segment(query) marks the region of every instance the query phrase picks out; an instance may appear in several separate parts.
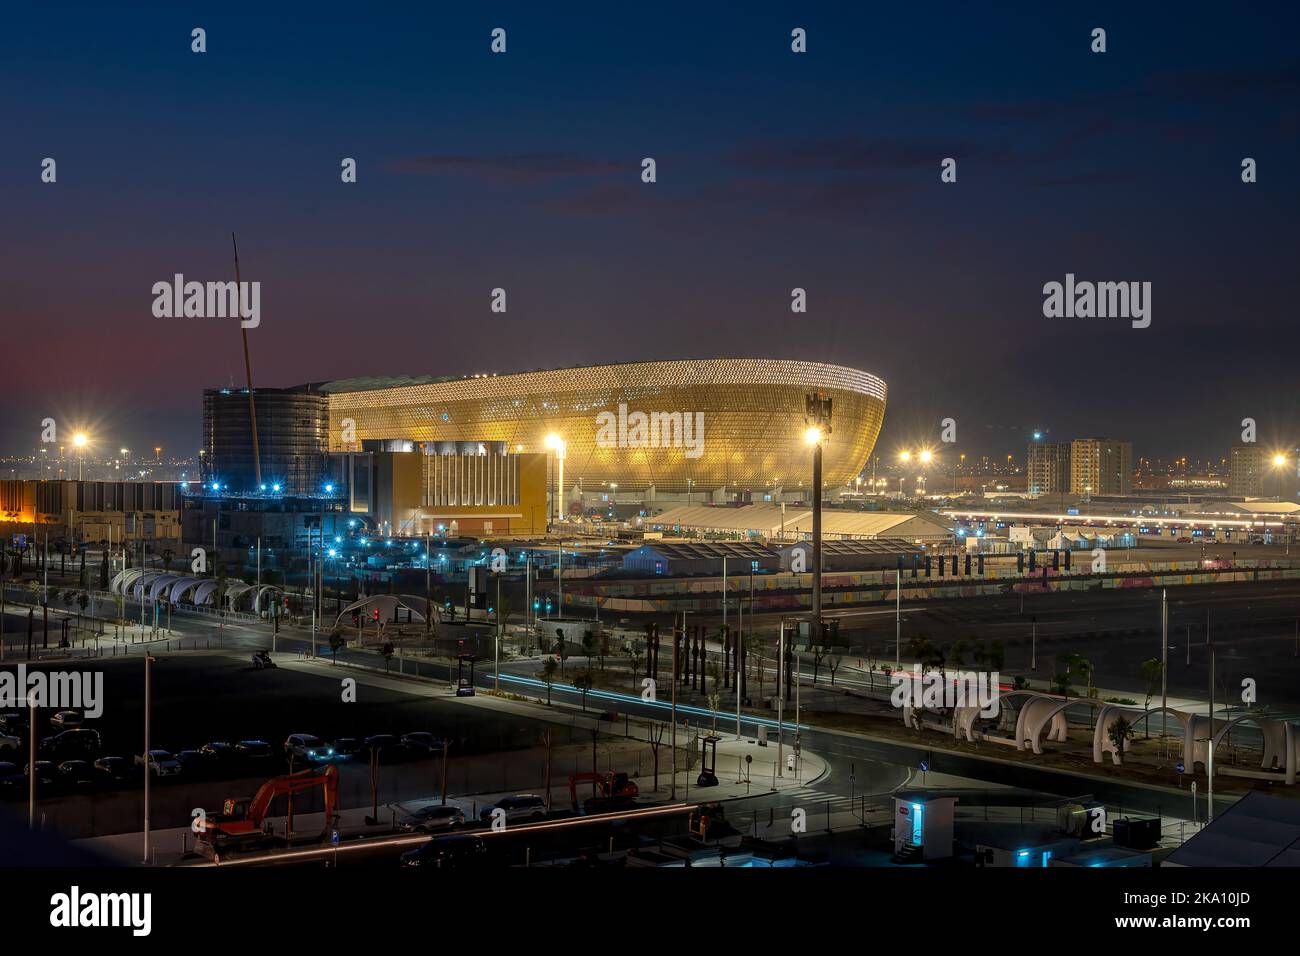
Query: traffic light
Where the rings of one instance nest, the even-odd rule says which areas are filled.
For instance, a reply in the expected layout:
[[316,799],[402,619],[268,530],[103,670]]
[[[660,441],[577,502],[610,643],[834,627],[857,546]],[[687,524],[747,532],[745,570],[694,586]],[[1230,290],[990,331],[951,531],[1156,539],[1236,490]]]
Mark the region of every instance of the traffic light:
[[378,622],[380,618],[380,612],[377,607],[373,609],[372,616],[374,621]]

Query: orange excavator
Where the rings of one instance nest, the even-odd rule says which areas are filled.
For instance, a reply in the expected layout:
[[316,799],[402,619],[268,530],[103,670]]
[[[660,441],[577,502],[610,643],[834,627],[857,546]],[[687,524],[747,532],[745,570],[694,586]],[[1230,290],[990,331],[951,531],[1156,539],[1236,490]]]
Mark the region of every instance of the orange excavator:
[[574,774],[569,777],[569,786],[573,810],[576,812],[579,808],[577,789],[580,784],[592,783],[595,794],[584,802],[582,809],[589,813],[624,809],[632,805],[639,792],[637,784],[630,779],[627,773],[611,772],[603,774],[587,772]]
[[261,786],[252,798],[226,798],[221,814],[206,814],[197,821],[195,828],[199,836],[197,849],[206,855],[252,848],[269,842],[271,835],[264,822],[274,798],[281,795],[291,795],[319,787],[323,787],[326,824],[322,837],[329,834],[338,822],[338,769],[329,764],[323,768],[313,768],[270,779]]

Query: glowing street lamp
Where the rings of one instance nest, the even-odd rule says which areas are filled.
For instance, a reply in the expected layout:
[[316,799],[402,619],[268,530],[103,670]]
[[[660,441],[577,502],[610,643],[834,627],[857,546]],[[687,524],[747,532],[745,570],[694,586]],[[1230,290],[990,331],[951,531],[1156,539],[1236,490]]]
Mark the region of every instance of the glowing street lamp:
[[84,459],[85,449],[89,443],[89,437],[83,432],[76,432],[73,437],[73,443],[75,447],[82,451],[79,457],[79,480],[82,480],[84,469]]
[[555,497],[555,518],[557,522],[563,519],[564,463],[567,444],[557,433],[551,432],[544,438],[544,446],[555,454],[557,465],[557,487]]

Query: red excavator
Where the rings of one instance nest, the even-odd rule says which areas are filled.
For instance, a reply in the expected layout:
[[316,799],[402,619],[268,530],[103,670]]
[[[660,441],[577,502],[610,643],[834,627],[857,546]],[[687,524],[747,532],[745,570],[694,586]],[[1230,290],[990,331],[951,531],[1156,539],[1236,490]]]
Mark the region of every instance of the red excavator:
[[627,773],[611,772],[603,774],[587,772],[574,774],[568,778],[572,804],[575,813],[579,808],[577,789],[580,784],[593,783],[594,795],[583,803],[582,808],[586,813],[603,812],[627,808],[633,805],[635,799],[639,794],[639,789],[636,783],[631,781]]
[[312,768],[271,779],[264,783],[252,798],[227,798],[220,814],[207,814],[197,823],[197,849],[206,855],[212,852],[225,853],[259,846],[270,842],[271,835],[264,822],[273,799],[281,795],[291,795],[319,787],[323,787],[326,822],[324,837],[338,824],[338,769],[329,764],[323,768]]

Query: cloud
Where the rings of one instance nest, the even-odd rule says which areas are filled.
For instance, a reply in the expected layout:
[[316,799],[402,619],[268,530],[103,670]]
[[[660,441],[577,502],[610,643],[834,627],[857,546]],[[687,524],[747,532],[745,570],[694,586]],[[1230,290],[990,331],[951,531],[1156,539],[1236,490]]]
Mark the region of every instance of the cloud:
[[618,175],[638,175],[638,162],[591,159],[563,152],[537,152],[499,156],[452,154],[429,154],[404,158],[393,164],[391,168],[400,174],[429,175],[464,175],[495,183],[524,184],[569,178],[585,178]]
[[727,158],[739,167],[789,173],[806,172],[855,172],[935,168],[942,157],[1006,156],[1004,151],[969,142],[936,140],[912,142],[893,140],[870,140],[852,135],[805,143],[788,143],[772,141],[755,142],[733,151]]

